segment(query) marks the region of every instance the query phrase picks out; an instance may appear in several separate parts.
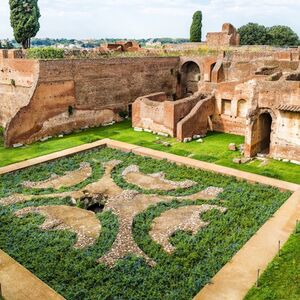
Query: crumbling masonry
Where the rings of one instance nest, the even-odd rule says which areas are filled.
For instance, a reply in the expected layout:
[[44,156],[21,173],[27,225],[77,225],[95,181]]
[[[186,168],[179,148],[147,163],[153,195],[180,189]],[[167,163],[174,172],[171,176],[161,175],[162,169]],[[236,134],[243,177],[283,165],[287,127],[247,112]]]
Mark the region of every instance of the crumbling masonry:
[[30,143],[48,136],[53,136],[83,128],[101,125],[121,120],[122,112],[132,110],[133,126],[167,134],[182,140],[204,134],[209,130],[245,135],[245,156],[253,156],[261,152],[269,153],[272,157],[285,158],[300,161],[300,49],[254,52],[236,49],[222,53],[217,56],[181,57],[149,57],[71,60],[25,60],[18,51],[0,51],[0,93],[1,97],[0,118],[0,126],[5,128],[5,146]]

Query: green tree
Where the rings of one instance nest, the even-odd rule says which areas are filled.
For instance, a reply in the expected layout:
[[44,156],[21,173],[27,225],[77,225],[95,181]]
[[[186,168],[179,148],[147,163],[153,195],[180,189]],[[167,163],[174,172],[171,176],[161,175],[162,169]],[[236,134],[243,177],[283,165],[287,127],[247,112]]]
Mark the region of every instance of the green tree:
[[193,16],[193,21],[190,30],[190,41],[193,42],[201,42],[202,38],[202,12],[200,11],[196,11]]
[[240,43],[242,44],[240,45],[264,45],[268,44],[268,34],[267,29],[265,26],[254,23],[247,23],[249,24],[243,26],[238,29],[238,33],[240,34],[241,39]]
[[22,44],[22,47],[26,49],[30,47],[30,39],[36,35],[39,30],[40,26],[39,22],[40,14],[38,4],[38,0],[9,0],[11,14],[10,18],[12,27],[14,31],[14,35],[17,42]]
[[268,44],[275,46],[295,46],[299,45],[299,39],[298,35],[290,28],[291,27],[278,25],[267,29],[268,39]]

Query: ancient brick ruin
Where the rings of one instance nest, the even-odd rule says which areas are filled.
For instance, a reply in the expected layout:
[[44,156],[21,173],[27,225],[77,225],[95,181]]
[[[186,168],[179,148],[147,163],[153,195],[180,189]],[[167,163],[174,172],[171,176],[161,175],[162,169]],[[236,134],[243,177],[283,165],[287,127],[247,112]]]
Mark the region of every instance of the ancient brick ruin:
[[245,156],[252,157],[259,153],[269,154],[276,158],[286,158],[300,161],[300,62],[300,50],[295,50],[262,52],[245,52],[235,51],[214,57],[180,58],[177,95],[180,100],[174,100],[161,93],[138,98],[133,106],[133,126],[156,132],[166,133],[182,141],[204,134],[209,130],[245,135]]
[[209,130],[245,135],[245,156],[253,156],[261,152],[269,153],[272,157],[285,158],[300,161],[300,49],[260,51],[242,51],[237,48],[217,55],[185,57],[140,57],[100,59],[44,60],[26,60],[19,51],[2,51],[0,59],[0,91],[1,95],[0,126],[5,128],[5,146],[30,143],[45,137],[68,133],[78,129],[102,125],[121,120],[122,112],[132,110],[133,126],[167,134],[181,140],[204,134]]
[[225,23],[222,27],[222,31],[220,32],[212,32],[208,33],[206,38],[206,42],[209,47],[220,47],[239,46],[240,44],[240,36],[236,29],[233,25],[229,23]]

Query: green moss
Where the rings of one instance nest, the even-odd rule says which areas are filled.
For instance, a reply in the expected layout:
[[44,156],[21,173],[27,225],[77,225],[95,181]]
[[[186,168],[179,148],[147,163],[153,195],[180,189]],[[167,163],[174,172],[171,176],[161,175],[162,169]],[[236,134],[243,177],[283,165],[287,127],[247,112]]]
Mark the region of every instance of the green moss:
[[[118,219],[112,212],[108,211],[97,215],[102,225],[101,234],[95,245],[83,250],[74,249],[75,235],[68,231],[42,231],[37,227],[45,220],[41,216],[32,214],[18,219],[13,213],[22,207],[48,205],[69,205],[69,199],[42,199],[0,208],[0,247],[45,282],[68,299],[192,299],[199,291],[232,257],[267,220],[271,217],[290,195],[290,193],[282,193],[276,189],[260,185],[254,185],[226,176],[176,165],[165,161],[158,161],[110,149],[90,151],[36,166],[20,171],[2,176],[0,182],[0,198],[19,192],[31,193],[34,191],[22,188],[22,181],[27,180],[34,181],[49,178],[52,173],[63,174],[78,167],[80,162],[89,162],[93,168],[93,174],[84,184],[98,180],[103,174],[102,162],[114,159],[123,161],[113,172],[114,181],[123,188],[138,189],[135,185],[130,185],[124,181],[120,174],[128,165],[138,164],[142,172],[151,173],[163,171],[169,179],[177,181],[187,179],[195,180],[199,185],[186,190],[178,190],[176,194],[181,195],[193,193],[210,186],[222,187],[225,191],[210,203],[228,208],[225,214],[214,211],[207,213],[202,218],[211,224],[193,236],[185,232],[177,232],[170,241],[176,246],[176,251],[171,255],[167,255],[160,246],[151,240],[149,232],[153,219],[165,211],[185,205],[208,204],[204,200],[163,203],[150,207],[135,218],[133,225],[133,235],[138,245],[146,254],[157,262],[156,267],[149,267],[142,258],[131,255],[119,260],[114,269],[97,263],[97,259],[105,254],[111,247],[118,231]],[[36,190],[35,194],[44,194],[52,190]],[[78,189],[82,184],[64,190]],[[175,195],[174,191],[160,194]]]
[[246,300],[265,300],[269,299],[296,300],[300,299],[300,226],[298,226],[298,234],[293,234],[282,250],[280,257],[278,257],[270,264],[268,268],[263,274],[259,281],[259,288],[253,287],[249,292],[245,299]]

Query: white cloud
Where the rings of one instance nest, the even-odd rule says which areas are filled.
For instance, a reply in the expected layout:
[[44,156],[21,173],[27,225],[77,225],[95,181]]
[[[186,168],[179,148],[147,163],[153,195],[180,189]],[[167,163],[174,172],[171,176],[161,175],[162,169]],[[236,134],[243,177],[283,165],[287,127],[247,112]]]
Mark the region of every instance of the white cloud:
[[[41,27],[38,37],[70,37],[81,38],[92,37],[96,38],[105,37],[157,37],[161,36],[180,37],[188,37],[192,15],[197,9],[202,10],[203,16],[204,34],[208,31],[219,31],[223,22],[230,22],[237,27],[249,22],[257,22],[269,26],[277,24],[284,24],[291,27],[300,35],[300,25],[299,18],[300,0],[182,0],[76,0],[39,0],[40,9],[42,14]],[[9,11],[8,0],[0,8],[0,37],[12,37],[12,32],[9,23]]]

